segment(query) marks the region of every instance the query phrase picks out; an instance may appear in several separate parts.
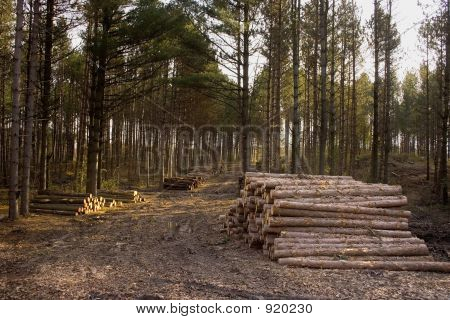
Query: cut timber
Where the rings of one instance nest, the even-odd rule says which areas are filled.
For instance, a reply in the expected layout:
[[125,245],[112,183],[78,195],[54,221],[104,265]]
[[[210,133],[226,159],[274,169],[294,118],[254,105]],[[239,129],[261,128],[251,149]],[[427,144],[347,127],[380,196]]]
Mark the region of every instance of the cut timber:
[[363,195],[378,196],[394,196],[402,194],[402,188],[394,186],[385,186],[387,187],[368,188],[364,188],[346,189],[342,190],[338,189],[330,189],[302,190],[272,190],[270,193],[270,197],[274,199],[293,198],[320,197],[338,196],[342,195],[349,196],[359,196]]
[[74,211],[64,211],[60,210],[42,209],[33,209],[32,212],[38,214],[53,214],[65,216],[78,216],[79,214],[78,212]]
[[332,190],[334,189],[339,190],[343,190],[361,188],[375,188],[384,187],[384,185],[370,185],[363,183],[353,183],[349,184],[329,184],[317,185],[313,184],[305,185],[281,185],[276,187],[275,190],[279,191],[302,190]]
[[407,223],[409,219],[395,216],[383,215],[364,214],[347,212],[332,212],[320,211],[308,210],[294,209],[278,208],[274,207],[270,215],[276,217],[300,217],[323,218],[346,219],[352,220],[357,219],[364,220],[374,220],[387,221],[402,222]]
[[322,261],[305,258],[283,258],[278,260],[279,264],[290,266],[311,268],[330,269],[355,269],[378,270],[401,271],[413,271],[436,272],[450,273],[450,263],[446,262],[437,262],[403,261],[342,261],[344,260],[336,261],[331,260],[329,261]]
[[112,195],[122,197],[130,196],[128,197],[134,197],[139,195],[139,192],[134,190],[128,191],[113,191],[103,190],[99,190],[98,193],[100,195]]
[[92,194],[80,193],[67,193],[55,191],[47,190],[42,190],[44,191],[39,191],[38,195],[58,196],[69,198],[79,197],[84,198],[88,197],[92,197]]
[[353,228],[368,228],[384,230],[409,230],[408,223],[402,222],[379,221],[373,220],[351,220],[335,219],[313,218],[301,218],[279,217],[271,217],[267,223],[269,227],[330,227]]
[[295,174],[284,174],[268,173],[252,172],[248,172],[244,174],[246,178],[271,178],[304,179],[314,179],[327,180],[344,179],[353,180],[353,177],[347,176],[333,176],[317,175]]
[[344,237],[334,238],[278,238],[274,239],[274,244],[278,245],[287,244],[293,244],[291,245],[300,244],[347,244],[370,243],[384,243],[388,244],[393,243],[414,243],[424,244],[424,241],[418,238],[399,238],[371,237],[357,236],[356,237],[346,238]]
[[87,204],[87,200],[83,198],[35,198],[31,200],[31,204],[73,204],[82,205],[82,206]]
[[347,179],[319,180],[321,179],[291,180],[270,180],[264,179],[266,180],[257,180],[250,183],[255,185],[262,186],[267,189],[267,188],[271,189],[275,188],[279,186],[293,186],[298,185],[296,186],[309,185],[330,185],[353,184],[364,184],[363,182]]
[[336,196],[334,197],[310,198],[302,198],[298,199],[294,198],[290,198],[275,200],[274,203],[282,201],[297,203],[325,204],[338,204],[355,205],[356,202],[358,206],[373,207],[386,208],[395,207],[399,207],[407,205],[408,203],[407,197],[403,196],[375,196],[371,197],[367,196],[354,196],[356,197],[348,196]]
[[324,248],[333,249],[347,249],[365,248],[369,249],[378,248],[382,248],[399,247],[409,245],[426,245],[423,243],[404,243],[394,242],[390,243],[386,242],[382,243],[378,242],[368,242],[362,241],[359,243],[298,243],[280,243],[274,244],[274,250],[291,250],[314,249],[326,249]]
[[77,211],[77,213],[79,209],[83,209],[83,206],[76,205],[72,205],[68,204],[67,205],[61,204],[37,204],[31,203],[30,205],[30,209],[46,209],[50,210],[69,211]]
[[361,185],[365,184],[362,182],[351,180],[290,180],[272,180],[262,179],[260,180],[254,180],[245,186],[246,190],[251,190],[259,188],[266,189],[275,189],[276,187],[289,186],[313,186],[317,187],[319,186],[323,186],[349,185]]
[[300,257],[317,256],[362,256],[366,255],[381,256],[425,256],[430,254],[426,245],[416,244],[418,245],[413,245],[393,246],[378,248],[373,247],[363,248],[322,248],[300,249],[296,249],[274,250],[274,258]]
[[381,230],[366,228],[327,228],[305,227],[273,227],[263,226],[263,233],[274,233],[281,234],[282,237],[296,237],[296,233],[302,233],[321,234],[325,237],[330,234],[355,235],[375,236],[384,237],[407,238],[411,238],[413,234],[409,231],[389,230]]
[[[307,257],[307,259],[317,261],[317,260],[322,261],[398,261],[402,262],[407,261],[426,261],[431,262],[435,260],[430,256],[349,256],[345,257],[315,256]],[[290,259],[288,258],[279,258],[282,259]],[[303,258],[298,258],[301,259]]]
[[283,201],[278,201],[273,207],[274,213],[283,211],[281,209],[292,209],[288,212],[293,212],[295,210],[313,211],[330,212],[348,213],[352,213],[356,216],[360,214],[373,215],[394,217],[403,218],[411,218],[411,212],[409,211],[389,209],[379,208],[371,208],[360,206],[339,205],[319,204],[311,204],[295,202]]

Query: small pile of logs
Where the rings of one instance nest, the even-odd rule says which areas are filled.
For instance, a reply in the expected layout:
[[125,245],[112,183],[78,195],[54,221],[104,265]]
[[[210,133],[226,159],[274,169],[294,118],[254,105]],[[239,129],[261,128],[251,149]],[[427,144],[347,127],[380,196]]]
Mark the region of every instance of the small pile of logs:
[[91,194],[66,193],[50,191],[42,191],[30,201],[30,212],[40,214],[53,214],[70,216],[74,216],[93,213],[101,210],[105,204],[105,200],[101,198],[92,196]]
[[186,177],[181,177],[165,178],[163,187],[167,190],[179,190],[190,191],[195,189],[199,187],[204,181],[203,177],[199,176],[184,176]]
[[106,201],[106,207],[122,206],[123,204],[144,202],[145,200],[143,196],[140,192],[136,191],[118,191],[116,192],[104,190],[100,190],[98,193],[98,196],[104,198]]
[[95,213],[110,208],[121,206],[125,203],[134,203],[143,202],[144,200],[143,196],[138,191],[124,192],[99,191],[97,196],[93,196],[92,194],[76,193],[66,193],[46,190],[41,192],[30,201],[30,212],[40,214],[53,214],[69,216],[74,216]]
[[262,249],[264,254],[283,265],[314,268],[337,269],[373,269],[450,272],[450,263],[434,262],[424,241],[413,236],[409,229],[409,219],[412,213],[401,208],[407,204],[407,198],[403,196],[401,187],[377,184],[369,184],[343,176],[319,176],[259,173],[247,173],[244,178],[244,186],[236,205],[232,206],[226,216],[225,228],[230,236],[244,238],[250,247]]

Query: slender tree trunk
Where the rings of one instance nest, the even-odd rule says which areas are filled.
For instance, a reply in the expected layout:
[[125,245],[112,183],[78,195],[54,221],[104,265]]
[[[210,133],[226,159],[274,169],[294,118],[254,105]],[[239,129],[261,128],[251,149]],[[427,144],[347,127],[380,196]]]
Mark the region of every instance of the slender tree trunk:
[[344,25],[343,36],[342,51],[341,55],[340,78],[340,86],[339,119],[339,154],[338,158],[339,171],[339,175],[342,175],[344,173],[345,163],[345,148],[346,142],[345,136],[346,122],[345,115],[346,117],[345,98],[346,69],[347,47],[347,29]]
[[248,125],[249,105],[249,62],[250,28],[249,23],[250,25],[250,7],[249,0],[244,0],[244,6],[243,11],[244,16],[243,41],[243,78],[242,107],[241,124],[242,128],[241,147],[242,152],[241,156],[242,166],[242,170],[244,173],[248,171],[248,134],[246,126]]
[[274,80],[275,92],[275,107],[273,111],[274,122],[273,131],[273,145],[272,150],[274,163],[273,164],[275,172],[281,172],[281,104],[281,89],[282,67],[282,8],[282,0],[278,0],[277,19],[276,45],[275,56],[275,76]]
[[1,185],[6,186],[8,182],[7,171],[7,164],[8,160],[7,155],[7,143],[6,112],[6,75],[8,69],[6,59],[1,62],[1,81],[0,85],[1,93],[1,98],[0,121],[0,138],[1,142],[0,147],[0,177]]
[[392,87],[391,82],[391,39],[391,31],[392,9],[392,0],[388,0],[388,17],[386,35],[385,61],[386,67],[386,90],[385,88],[386,95],[385,108],[384,112],[385,112],[384,118],[385,122],[384,127],[384,148],[383,183],[387,184],[389,179],[389,157],[391,146],[390,122],[391,100],[391,91]]
[[[88,159],[87,166],[87,177],[86,192],[95,195],[97,194],[98,161],[100,152],[100,142],[101,120],[103,116],[103,108],[105,91],[107,62],[108,58],[108,42],[109,32],[111,25],[111,8],[105,5],[102,9],[102,32],[100,42],[100,47],[98,51],[98,68],[94,62],[94,68],[96,68],[96,76],[93,80],[96,78],[95,85],[95,89],[92,93],[94,100],[90,107],[90,116],[91,122],[89,126]],[[98,40],[98,37],[94,36],[94,41]]]
[[33,146],[33,128],[34,116],[35,96],[37,84],[38,54],[38,39],[40,19],[40,0],[34,0],[33,7],[33,19],[30,34],[29,49],[30,53],[29,58],[29,79],[27,89],[25,119],[23,162],[21,198],[21,204],[20,213],[25,216],[29,214],[29,202],[30,180],[31,165]]
[[19,145],[20,123],[20,82],[22,58],[22,45],[23,35],[24,13],[24,5],[23,0],[17,0],[16,18],[15,37],[13,64],[13,74],[12,93],[13,101],[11,115],[12,125],[11,123],[10,152],[10,165],[9,188],[9,218],[13,220],[18,218],[18,210],[17,201],[19,190],[18,182],[19,180]]
[[264,142],[263,168],[265,172],[271,172],[271,96],[272,74],[272,41],[270,41],[269,46],[269,53],[267,70],[268,70],[266,90],[266,117],[265,121]]
[[322,175],[325,173],[325,163],[327,138],[328,120],[327,95],[327,24],[328,4],[328,0],[320,0],[320,37],[321,49],[320,54],[321,76],[321,91],[320,89],[321,97],[321,115],[320,134],[319,157],[319,174]]
[[427,168],[426,179],[428,182],[430,179],[430,143],[431,145],[430,138],[430,82],[429,75],[430,71],[429,66],[429,35],[427,30],[426,49],[426,164]]
[[[355,15],[353,15],[352,44],[352,130],[350,158],[350,173],[353,177],[355,173],[356,160],[356,156],[358,147],[357,126],[357,101],[356,64],[357,45],[356,42],[357,41],[356,36],[356,29],[357,27],[356,22]],[[352,8],[355,8],[355,4],[352,0]]]
[[371,182],[378,182],[378,163],[379,141],[379,85],[380,81],[379,72],[379,30],[378,32],[379,24],[379,0],[374,0],[374,40],[375,62],[375,74],[374,87],[374,91],[373,118],[373,125],[372,142],[371,165]]
[[47,179],[48,153],[48,143],[47,130],[49,122],[50,103],[51,91],[52,69],[53,32],[54,6],[54,0],[47,0],[46,7],[46,20],[45,27],[44,50],[43,85],[41,118],[41,135],[39,177],[39,191],[46,190],[48,183]]
[[312,150],[311,154],[310,161],[313,165],[313,171],[316,172],[318,167],[317,164],[317,147],[318,127],[319,99],[318,63],[319,57],[319,39],[320,35],[319,28],[320,15],[319,6],[319,0],[314,0],[315,14],[315,35],[314,39],[313,78],[313,106],[312,137]]
[[446,37],[446,56],[445,69],[444,92],[443,100],[442,129],[442,140],[440,156],[440,178],[442,202],[445,206],[449,203],[448,186],[448,128],[450,101],[450,1],[447,0],[446,21],[446,28],[447,32]]
[[328,159],[330,170],[330,175],[336,175],[335,166],[335,151],[336,121],[335,98],[335,45],[336,47],[335,38],[335,0],[333,0],[332,5],[332,28],[331,51],[331,69],[330,92],[330,125],[329,132],[329,152]]
[[292,146],[292,152],[291,173],[301,173],[301,165],[300,156],[301,152],[300,137],[301,130],[300,125],[299,98],[299,69],[300,65],[299,56],[299,36],[300,32],[299,28],[301,16],[301,0],[292,0],[291,9],[292,37],[293,35],[293,79],[294,89],[293,98],[294,102],[293,111],[293,123]]
[[285,115],[284,124],[284,133],[285,137],[284,141],[285,161],[285,173],[289,173],[290,171],[291,166],[289,154],[290,141],[290,116],[288,113]]

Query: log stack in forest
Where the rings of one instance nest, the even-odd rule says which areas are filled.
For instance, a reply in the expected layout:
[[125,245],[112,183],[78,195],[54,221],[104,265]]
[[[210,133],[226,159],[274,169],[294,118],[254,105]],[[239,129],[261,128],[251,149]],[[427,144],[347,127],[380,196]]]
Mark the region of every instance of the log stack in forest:
[[98,196],[104,198],[106,201],[106,205],[112,206],[116,205],[121,206],[122,204],[137,203],[144,202],[145,200],[144,196],[139,192],[137,191],[116,191],[116,192],[104,190],[100,190],[98,193]]
[[138,191],[122,192],[99,191],[97,196],[93,196],[92,194],[76,193],[70,193],[58,192],[46,190],[41,192],[31,200],[30,207],[30,212],[40,214],[52,214],[72,216],[95,213],[119,206],[128,203],[137,203],[145,201],[143,197]]
[[164,179],[164,186],[163,184],[164,189],[169,190],[177,190],[190,191],[195,189],[199,187],[204,181],[203,177],[199,176],[186,176],[184,177],[178,177],[168,178]]
[[337,269],[373,269],[450,272],[450,263],[434,262],[424,241],[413,236],[409,228],[409,219],[412,213],[402,208],[407,204],[407,198],[402,195],[402,187],[364,183],[345,176],[322,176],[256,173],[247,173],[244,178],[244,186],[235,205],[231,207],[226,217],[225,226],[229,235],[245,239],[249,246],[262,249],[264,254],[283,265],[314,268]]

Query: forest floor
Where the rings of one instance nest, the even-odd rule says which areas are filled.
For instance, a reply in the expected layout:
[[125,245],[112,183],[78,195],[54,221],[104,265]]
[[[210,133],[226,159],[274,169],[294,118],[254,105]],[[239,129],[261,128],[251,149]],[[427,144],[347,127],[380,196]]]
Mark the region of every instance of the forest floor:
[[[212,177],[204,186],[193,192],[183,192],[173,191],[147,194],[145,203],[107,214],[76,217],[63,217],[44,215],[27,218],[14,222],[0,221],[0,299],[450,299],[450,274],[417,272],[356,271],[301,269],[287,268],[270,261],[258,250],[250,249],[242,241],[229,239],[221,231],[223,223],[220,219],[237,195],[237,179],[233,176]],[[422,205],[421,186],[415,183],[414,169],[412,165],[405,172],[396,167],[396,173],[406,181],[405,190],[412,200],[411,208],[415,214],[411,223],[414,233],[426,239],[437,260],[447,260],[450,247],[450,218],[446,208]]]

